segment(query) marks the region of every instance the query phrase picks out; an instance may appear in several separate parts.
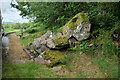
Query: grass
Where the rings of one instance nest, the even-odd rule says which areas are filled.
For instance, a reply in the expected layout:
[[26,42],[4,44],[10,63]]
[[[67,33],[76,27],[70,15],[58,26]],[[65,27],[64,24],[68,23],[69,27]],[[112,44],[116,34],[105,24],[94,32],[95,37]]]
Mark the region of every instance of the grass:
[[5,28],[4,31],[5,33],[14,32],[19,32],[20,30],[21,29],[17,29],[9,28]]
[[96,56],[95,61],[94,59],[93,64],[97,66],[97,68],[98,66],[100,70],[104,73],[106,78],[118,78],[118,60],[116,56],[111,56],[113,57],[109,58],[104,55],[98,55],[100,56]]
[[98,56],[91,57],[91,55],[87,55],[84,53],[80,54],[80,52],[76,52],[75,54],[75,52],[71,54],[66,55],[68,56],[68,57],[66,61],[68,61],[65,63],[67,63],[66,67],[69,71],[70,72],[77,72],[71,77],[75,76],[73,77],[77,78],[75,77],[80,78],[86,78],[90,77],[93,78],[92,76],[94,76],[94,78],[114,78],[118,78],[118,61],[117,56],[113,56],[109,58],[109,57],[102,54],[96,55]]
[[4,63],[3,66],[3,71],[2,69],[3,74],[3,78],[38,78],[36,77],[43,78],[52,78],[50,77],[54,78],[61,77],[61,75],[59,75],[55,74],[52,70],[48,69],[46,66],[38,64],[31,63],[25,64],[20,64],[16,65],[11,63]]
[[23,40],[19,39],[20,43],[24,45],[25,46],[27,46],[30,42],[28,40],[22,39]]
[[33,36],[31,36],[35,34],[30,34],[24,38],[20,38],[19,40],[21,43],[22,44],[25,46],[28,44],[33,42],[34,41],[34,37]]

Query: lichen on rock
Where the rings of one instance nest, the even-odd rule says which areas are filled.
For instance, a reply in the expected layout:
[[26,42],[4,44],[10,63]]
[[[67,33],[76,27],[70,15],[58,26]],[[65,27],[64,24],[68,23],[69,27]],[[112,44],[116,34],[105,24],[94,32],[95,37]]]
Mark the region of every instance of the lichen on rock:
[[46,47],[47,41],[49,39],[51,39],[56,36],[50,31],[47,31],[46,33],[39,38],[36,38],[32,44],[35,51],[38,51],[36,52],[41,53],[46,50],[48,50],[50,49]]
[[68,39],[73,36],[78,40],[88,39],[87,38],[89,37],[90,33],[90,29],[91,25],[89,21],[89,17],[88,17],[87,13],[81,13],[83,12],[77,14],[66,24],[64,25],[66,26],[64,26],[59,29],[58,28],[58,32],[59,32],[66,36]]
[[54,41],[56,47],[61,47],[62,48],[70,46],[69,45],[69,43],[67,37],[63,36],[65,35],[59,35],[61,36],[57,36]]
[[51,67],[57,64],[65,62],[64,61],[64,55],[59,51],[54,51],[50,50],[52,51],[44,51],[43,55],[42,56],[44,60],[50,60],[50,62],[48,63],[45,64]]
[[60,35],[56,37],[48,40],[47,42],[47,46],[51,49],[60,49],[65,48],[69,46],[69,42],[66,36],[62,35]]

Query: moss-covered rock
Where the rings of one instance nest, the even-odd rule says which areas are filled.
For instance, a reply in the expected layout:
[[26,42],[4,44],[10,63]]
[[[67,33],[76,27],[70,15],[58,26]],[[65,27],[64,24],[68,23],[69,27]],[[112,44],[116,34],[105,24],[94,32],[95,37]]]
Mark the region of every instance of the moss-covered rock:
[[52,39],[50,39],[47,41],[47,45],[49,48],[56,49],[61,49],[69,46],[69,43],[67,37],[63,35],[60,35]]
[[63,48],[68,46],[69,44],[67,37],[66,37],[62,35],[58,36],[57,36],[54,41],[56,47],[60,47]]
[[58,32],[59,32],[66,36],[68,39],[73,36],[78,40],[88,39],[87,38],[89,37],[90,33],[89,34],[90,30],[90,27],[91,25],[89,21],[89,17],[88,17],[87,13],[81,13],[83,12],[77,14],[66,24],[64,25],[66,26],[64,26],[59,29],[58,28]]
[[59,51],[45,51],[42,56],[44,60],[50,60],[50,62],[48,63],[45,64],[51,67],[60,63],[63,63],[64,61],[64,55]]

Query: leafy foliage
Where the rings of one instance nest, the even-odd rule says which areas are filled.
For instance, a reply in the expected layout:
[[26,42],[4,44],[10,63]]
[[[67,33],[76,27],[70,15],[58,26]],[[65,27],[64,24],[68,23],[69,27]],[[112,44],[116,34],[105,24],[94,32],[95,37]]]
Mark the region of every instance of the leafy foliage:
[[118,21],[118,17],[113,15],[114,14],[106,13],[99,13],[99,9],[97,8],[95,8],[95,9],[89,12],[90,20],[92,25],[92,29],[96,30],[95,29],[103,28],[107,30],[110,30],[115,27],[115,23]]
[[[118,18],[120,18],[120,14],[119,16],[120,10],[119,11],[120,6],[119,3],[113,3],[97,2],[93,3],[87,2],[63,2],[65,3],[61,2],[61,3],[56,2],[52,3],[48,2],[38,2],[40,3],[34,2],[18,2],[18,5],[17,5],[13,3],[11,3],[11,6],[15,8],[16,8],[21,11],[21,12],[20,16],[21,15],[24,17],[26,17],[33,20],[36,23],[42,22],[42,23],[47,25],[47,27],[51,27],[51,29],[55,29],[52,27],[58,26],[56,27],[60,27],[62,26],[76,14],[82,11],[84,11],[88,13],[89,13],[90,19],[90,21],[92,25],[92,29],[97,28],[97,29],[100,28],[104,28],[108,30],[112,29],[113,25],[118,21]],[[38,23],[37,25],[39,25]]]

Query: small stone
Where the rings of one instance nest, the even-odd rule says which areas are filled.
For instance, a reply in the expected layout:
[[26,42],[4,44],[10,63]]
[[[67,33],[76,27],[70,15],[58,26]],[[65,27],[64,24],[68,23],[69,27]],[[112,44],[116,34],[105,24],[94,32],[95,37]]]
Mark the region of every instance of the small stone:
[[47,61],[49,65],[51,62],[50,60]]
[[31,56],[32,59],[35,57]]
[[62,33],[58,33],[57,36],[63,35],[62,34]]
[[107,73],[103,73],[106,75],[107,75]]
[[80,56],[82,53],[84,52],[80,52]]
[[93,63],[89,62],[88,61],[87,65],[91,65]]
[[93,44],[89,44],[90,47],[94,45]]

